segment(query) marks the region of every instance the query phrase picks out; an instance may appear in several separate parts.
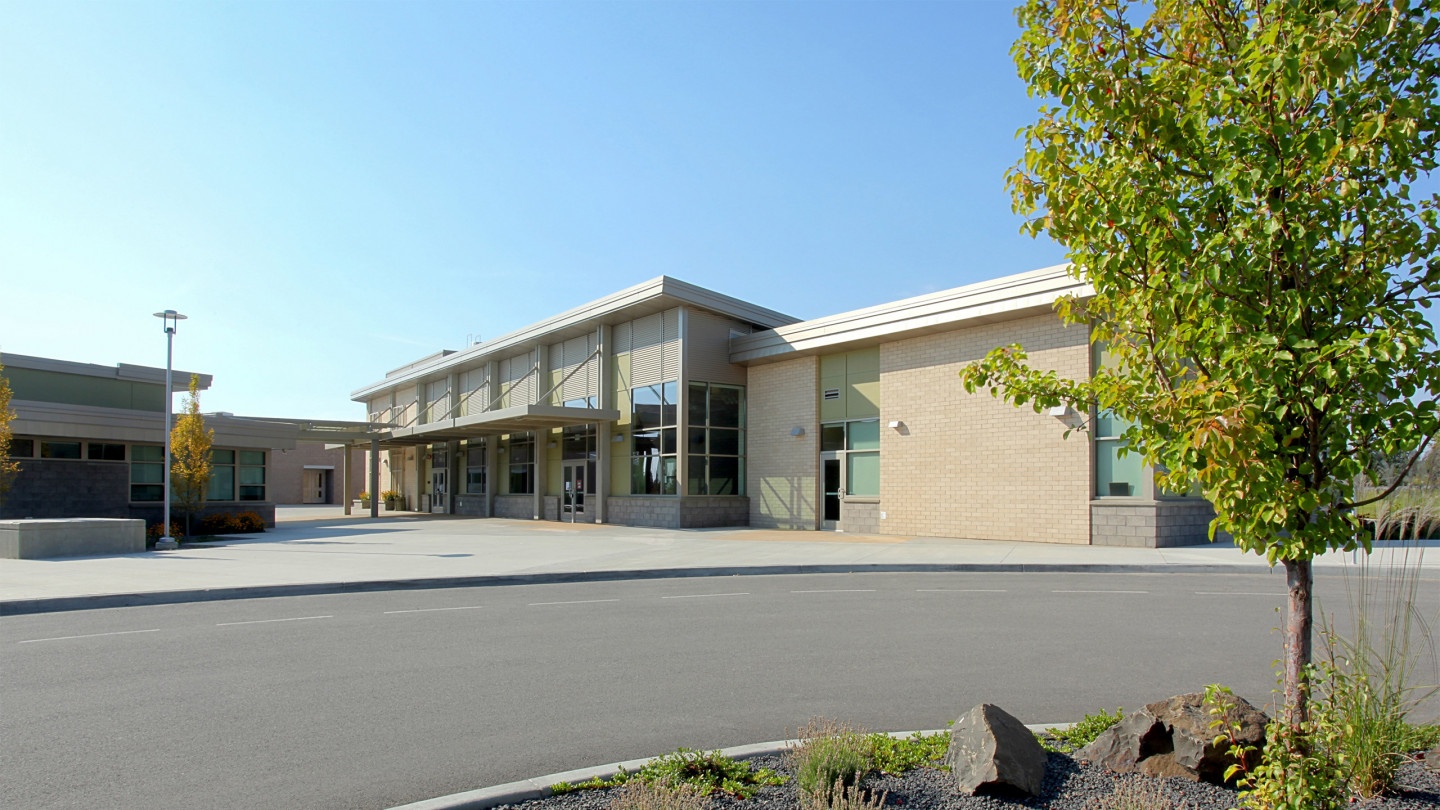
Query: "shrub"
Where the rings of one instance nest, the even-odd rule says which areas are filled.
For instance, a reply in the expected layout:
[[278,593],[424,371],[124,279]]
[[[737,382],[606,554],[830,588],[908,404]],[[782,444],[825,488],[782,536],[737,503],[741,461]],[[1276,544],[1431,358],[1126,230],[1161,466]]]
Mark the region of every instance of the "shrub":
[[629,784],[617,793],[608,806],[608,810],[706,810],[709,802],[692,786],[683,784],[675,785],[658,782],[643,782],[637,781]]
[[633,778],[645,782],[658,782],[671,785],[690,785],[701,795],[708,795],[718,790],[742,798],[752,798],[760,785],[779,785],[785,779],[769,769],[752,770],[750,763],[735,760],[716,751],[704,752],[681,748],[670,754],[653,760],[636,773]]
[[252,511],[247,511],[239,514],[225,513],[217,513],[206,516],[198,524],[198,533],[214,535],[263,532],[265,528],[264,520],[256,513]]
[[1102,709],[1097,714],[1086,714],[1081,720],[1062,730],[1052,730],[1044,734],[1037,735],[1042,747],[1048,751],[1067,754],[1076,751],[1092,742],[1102,733],[1119,722],[1123,717],[1123,708],[1117,708],[1113,716]]
[[887,794],[883,792],[878,796],[869,795],[857,785],[848,786],[838,779],[826,790],[818,790],[811,792],[802,792],[800,796],[801,810],[879,810],[884,803]]
[[873,744],[865,733],[843,722],[816,717],[797,733],[798,743],[789,752],[789,758],[795,771],[798,788],[802,797],[819,792],[827,794],[827,802],[836,783],[847,787],[856,785],[865,772],[871,768]]
[[718,790],[742,798],[752,798],[761,785],[783,784],[784,778],[769,769],[752,770],[750,763],[738,761],[724,755],[718,751],[704,752],[681,748],[672,753],[655,759],[633,774],[622,770],[609,779],[595,778],[579,783],[557,783],[551,786],[551,793],[558,794],[579,790],[614,787],[632,782],[646,784],[658,784],[672,787],[686,786],[700,796],[707,796]]
[[[148,525],[146,535],[147,547],[153,547],[156,541],[165,535],[164,525],[161,521]],[[185,537],[183,526],[178,520],[171,520],[169,536],[177,540]]]
[[870,752],[872,768],[887,774],[898,774],[920,767],[938,767],[948,751],[950,737],[949,733],[939,733],[928,736],[917,733],[908,738],[898,739],[885,734],[873,733],[867,736]]

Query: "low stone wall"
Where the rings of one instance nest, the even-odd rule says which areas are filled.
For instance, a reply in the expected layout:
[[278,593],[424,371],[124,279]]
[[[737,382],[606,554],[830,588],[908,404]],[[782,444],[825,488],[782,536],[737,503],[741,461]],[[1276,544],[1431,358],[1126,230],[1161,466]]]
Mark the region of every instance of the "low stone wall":
[[74,556],[95,556],[145,552],[145,521],[137,519],[116,519],[83,518],[73,519],[0,520],[0,559],[41,559]]
[[749,522],[749,498],[745,496],[701,496],[687,497],[665,496],[611,496],[607,501],[607,521],[612,524],[666,528],[699,528],[733,526],[747,526]]
[[486,506],[486,497],[482,495],[462,495],[454,495],[454,514],[459,515],[477,517],[488,517]]
[[530,520],[534,518],[533,507],[533,495],[496,495],[494,503],[494,512],[493,517],[500,518],[522,520]]
[[1195,499],[1178,500],[1091,502],[1091,545],[1160,548],[1209,543],[1208,526],[1214,515],[1213,508],[1207,501]]
[[880,505],[878,499],[857,500],[843,499],[840,505],[840,529],[847,533],[866,534],[878,534],[880,530],[879,519]]

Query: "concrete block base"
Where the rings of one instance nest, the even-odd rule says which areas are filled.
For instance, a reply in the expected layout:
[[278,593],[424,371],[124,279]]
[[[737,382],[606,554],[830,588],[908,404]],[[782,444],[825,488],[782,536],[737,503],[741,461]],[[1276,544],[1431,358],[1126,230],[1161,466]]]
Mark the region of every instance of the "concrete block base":
[[71,556],[87,556],[137,553],[145,551],[145,521],[137,519],[76,518],[65,519],[0,520],[0,559],[40,559]]

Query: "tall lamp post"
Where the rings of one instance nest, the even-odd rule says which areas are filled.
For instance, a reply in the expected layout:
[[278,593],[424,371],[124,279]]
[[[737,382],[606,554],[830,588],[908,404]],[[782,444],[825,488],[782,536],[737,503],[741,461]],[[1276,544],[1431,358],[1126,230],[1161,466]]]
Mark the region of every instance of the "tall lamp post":
[[178,322],[188,317],[173,310],[167,310],[153,314],[164,321],[164,330],[167,336],[167,357],[165,391],[165,410],[164,457],[163,480],[164,485],[163,518],[163,535],[156,543],[156,550],[171,550],[179,548],[177,541],[170,536],[171,478],[171,430],[173,399],[172,372],[173,340]]

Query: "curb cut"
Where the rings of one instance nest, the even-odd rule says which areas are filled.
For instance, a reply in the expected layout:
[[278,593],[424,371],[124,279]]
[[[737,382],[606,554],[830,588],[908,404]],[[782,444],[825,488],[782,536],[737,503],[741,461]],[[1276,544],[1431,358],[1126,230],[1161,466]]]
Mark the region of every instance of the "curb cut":
[[249,586],[6,600],[0,601],[0,616],[20,615],[122,607],[162,605],[195,602],[388,591],[657,579],[812,574],[897,573],[1092,573],[1243,574],[1269,573],[1274,569],[1262,564],[1219,565],[1182,563],[1129,565],[1094,563],[1066,564],[1056,563],[877,563],[699,567],[487,575],[409,579]]
[[[481,810],[543,798],[552,795],[551,787],[558,782],[575,783],[595,778],[608,779],[622,770],[633,772],[662,757],[658,756],[562,772],[430,799],[389,808],[389,810]],[[722,755],[739,760],[782,754],[799,741],[794,739],[752,744],[720,749]],[[888,732],[888,736],[903,740],[916,734],[931,735],[949,733],[948,729],[918,731]],[[1052,724],[1027,724],[1027,728],[1036,732],[1070,727],[1070,723]]]

